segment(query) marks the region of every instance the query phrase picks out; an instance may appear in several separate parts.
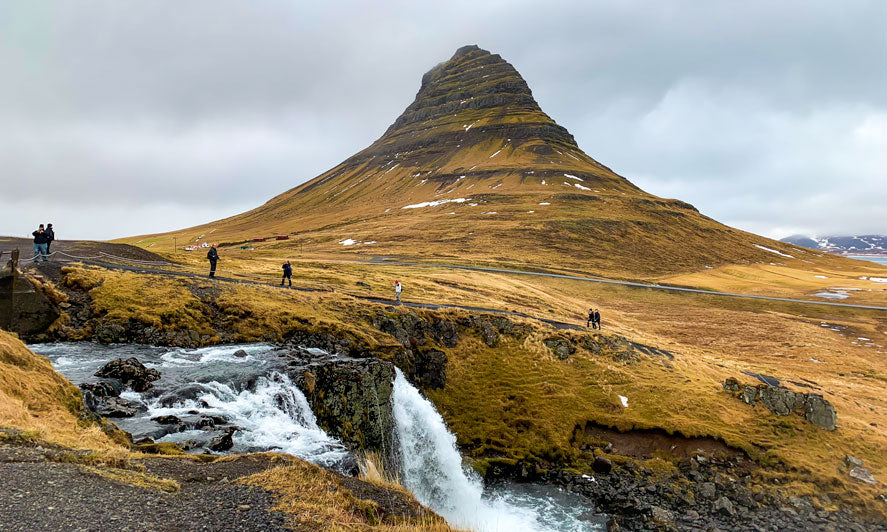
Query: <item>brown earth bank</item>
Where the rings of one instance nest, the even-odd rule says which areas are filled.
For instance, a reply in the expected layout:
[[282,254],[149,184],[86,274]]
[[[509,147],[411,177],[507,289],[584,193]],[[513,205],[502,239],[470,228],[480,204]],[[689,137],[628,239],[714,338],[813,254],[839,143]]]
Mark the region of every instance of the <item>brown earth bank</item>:
[[[812,463],[794,461],[789,451],[773,454],[760,438],[741,436],[742,431],[790,430],[811,436],[806,445],[819,446],[821,430],[798,418],[776,418],[721,391],[697,399],[735,410],[740,432],[732,433],[727,425],[699,426],[699,421],[670,418],[688,407],[667,404],[688,390],[675,366],[688,370],[686,357],[672,349],[653,348],[615,334],[557,331],[531,320],[515,320],[493,315],[421,311],[375,305],[359,305],[333,296],[288,299],[291,315],[277,307],[254,307],[256,294],[242,294],[236,305],[227,299],[226,288],[218,283],[182,281],[76,266],[40,268],[65,301],[64,329],[56,325],[43,339],[126,341],[191,346],[240,341],[265,340],[316,347],[353,356],[393,362],[434,401],[457,436],[463,451],[489,480],[507,478],[558,483],[589,498],[628,529],[763,529],[882,530],[886,500],[877,486],[857,494],[848,478],[852,460],[835,475],[822,475]],[[667,392],[649,417],[620,420],[623,411],[613,390],[630,377],[633,405],[652,382]],[[574,408],[564,376],[573,369],[595,377],[595,386],[579,398]],[[190,297],[180,311],[168,308],[170,295],[163,296],[164,304],[148,304],[156,291],[162,294],[171,282],[176,302]],[[487,401],[479,402],[464,393],[471,378],[482,380]],[[538,409],[553,395],[552,406],[567,423],[545,425],[550,412]],[[132,307],[116,290],[134,291],[142,307]],[[543,381],[534,382],[539,365],[552,368]],[[505,393],[502,411],[497,409],[499,387]],[[102,307],[105,298],[115,302],[118,308]],[[528,395],[527,387],[538,389],[542,396]],[[511,370],[518,372],[520,381],[511,382]],[[841,440],[825,439],[830,447]],[[493,410],[501,420],[489,419]],[[529,354],[531,366],[522,366]],[[734,374],[721,370],[721,378]]]

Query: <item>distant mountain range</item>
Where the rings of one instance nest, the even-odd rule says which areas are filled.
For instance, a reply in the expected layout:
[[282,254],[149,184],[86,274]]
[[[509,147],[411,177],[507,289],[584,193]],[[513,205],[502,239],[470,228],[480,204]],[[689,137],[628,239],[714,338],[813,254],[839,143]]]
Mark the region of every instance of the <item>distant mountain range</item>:
[[883,235],[833,236],[813,237],[801,235],[793,235],[780,240],[784,242],[841,255],[862,255],[887,256],[887,236]]

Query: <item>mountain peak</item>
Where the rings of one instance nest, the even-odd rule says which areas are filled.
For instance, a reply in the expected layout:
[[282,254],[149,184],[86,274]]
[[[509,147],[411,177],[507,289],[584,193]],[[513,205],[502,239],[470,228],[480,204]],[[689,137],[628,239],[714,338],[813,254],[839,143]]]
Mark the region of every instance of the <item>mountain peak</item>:
[[407,136],[413,141],[428,136],[428,132],[433,131],[437,134],[461,132],[463,137],[468,135],[477,136],[483,132],[488,136],[527,138],[536,138],[574,149],[578,148],[573,138],[566,129],[558,125],[541,110],[526,82],[514,67],[500,56],[474,45],[467,45],[458,49],[450,59],[434,67],[423,76],[420,87],[415,99],[388,129],[379,143]]

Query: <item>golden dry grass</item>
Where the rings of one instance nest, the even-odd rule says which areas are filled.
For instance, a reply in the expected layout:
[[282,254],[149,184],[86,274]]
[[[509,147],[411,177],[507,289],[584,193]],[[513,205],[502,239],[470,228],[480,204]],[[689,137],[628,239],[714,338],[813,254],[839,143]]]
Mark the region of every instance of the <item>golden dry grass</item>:
[[54,370],[47,358],[31,353],[23,343],[6,332],[0,331],[0,427],[11,427],[25,432],[39,440],[75,449],[93,449],[112,451],[118,448],[96,424],[83,422],[80,418],[82,399],[77,388]]
[[420,518],[408,519],[404,518],[389,522],[381,522],[376,503],[356,497],[352,492],[344,487],[339,477],[328,471],[295,458],[290,465],[274,468],[237,481],[271,491],[277,499],[274,509],[288,514],[293,525],[300,530],[325,531],[360,531],[367,530],[392,532],[399,531],[446,531],[451,530],[442,519],[431,514],[427,514]]
[[[606,354],[596,356],[582,350],[566,361],[556,360],[542,342],[548,335],[582,335],[576,332],[558,333],[531,321],[532,334],[520,341],[507,339],[494,351],[469,334],[448,356],[446,388],[428,393],[469,453],[481,459],[560,461],[581,465],[586,458],[569,442],[575,427],[589,420],[623,429],[656,427],[690,436],[710,436],[742,449],[771,470],[792,477],[786,484],[797,492],[814,489],[872,510],[874,489],[849,480],[838,468],[846,452],[862,458],[879,479],[887,474],[887,436],[879,428],[887,425],[887,378],[882,361],[887,347],[887,317],[884,312],[783,302],[750,300],[588,283],[570,280],[450,270],[433,267],[409,268],[383,264],[332,263],[306,260],[296,263],[296,284],[337,289],[336,293],[305,293],[269,287],[213,283],[233,327],[240,327],[242,340],[284,336],[289,328],[320,328],[346,334],[371,347],[393,343],[391,338],[373,329],[366,316],[374,306],[346,294],[391,297],[390,280],[401,278],[406,301],[481,305],[584,325],[584,311],[591,305],[602,308],[605,334],[615,334],[675,352],[675,361],[655,358],[628,365]],[[778,417],[760,407],[748,407],[721,390],[723,379],[733,376],[752,383],[739,372],[750,371],[775,376],[796,390],[821,392],[838,409],[839,430],[829,434],[796,416]],[[260,259],[234,258],[229,262],[245,276],[279,266],[280,259],[268,256]],[[618,395],[628,397],[629,408],[622,408]]]

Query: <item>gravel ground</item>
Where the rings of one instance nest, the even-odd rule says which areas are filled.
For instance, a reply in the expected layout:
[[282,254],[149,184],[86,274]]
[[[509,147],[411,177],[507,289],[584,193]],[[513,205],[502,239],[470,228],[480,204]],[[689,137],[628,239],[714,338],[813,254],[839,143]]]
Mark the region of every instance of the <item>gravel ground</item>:
[[0,531],[164,531],[191,530],[262,531],[286,530],[283,514],[271,511],[272,498],[266,491],[229,482],[273,466],[270,462],[259,457],[246,457],[236,461],[207,464],[178,459],[155,459],[142,461],[150,474],[179,481],[182,491],[170,494],[154,489],[136,487],[87,472],[78,465],[46,461],[46,450],[18,444],[2,444],[0,450]]

